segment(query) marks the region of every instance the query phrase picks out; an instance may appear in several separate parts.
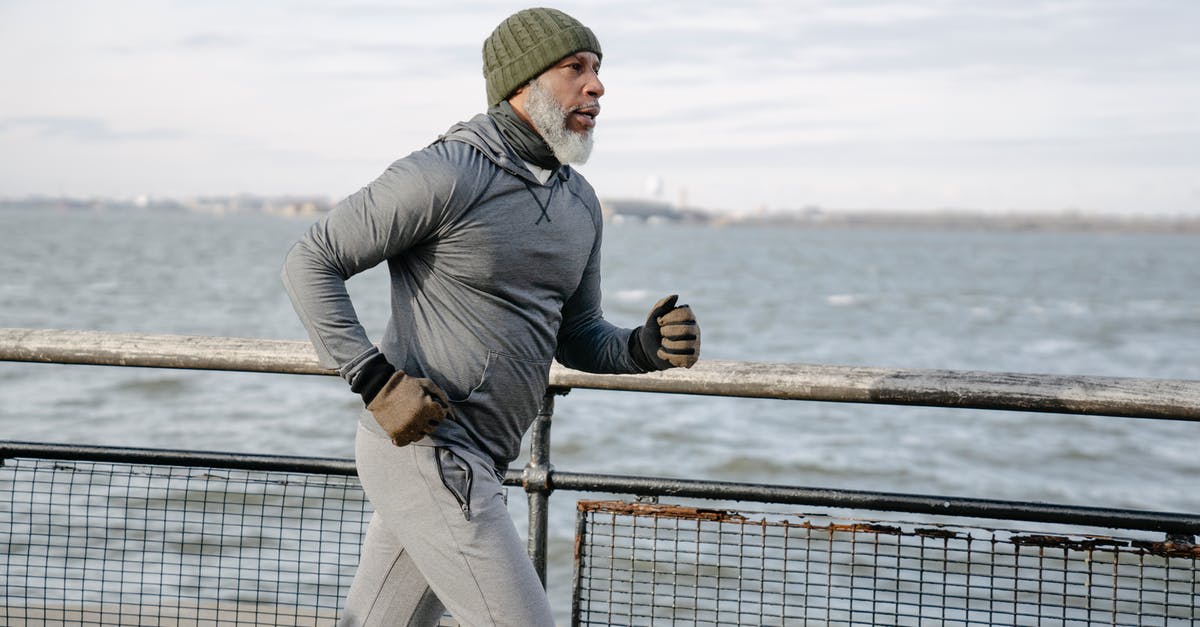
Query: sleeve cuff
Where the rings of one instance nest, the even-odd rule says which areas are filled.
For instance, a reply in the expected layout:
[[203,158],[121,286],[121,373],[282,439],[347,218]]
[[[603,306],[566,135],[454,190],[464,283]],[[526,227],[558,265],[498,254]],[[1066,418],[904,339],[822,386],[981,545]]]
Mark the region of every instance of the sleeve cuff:
[[641,345],[640,338],[642,327],[640,326],[633,330],[628,339],[628,350],[631,358],[635,365],[644,372],[653,372],[661,369],[646,355]]
[[361,369],[351,384],[351,390],[361,396],[365,405],[369,405],[391,377],[397,370],[386,358],[383,354],[377,354],[362,365]]

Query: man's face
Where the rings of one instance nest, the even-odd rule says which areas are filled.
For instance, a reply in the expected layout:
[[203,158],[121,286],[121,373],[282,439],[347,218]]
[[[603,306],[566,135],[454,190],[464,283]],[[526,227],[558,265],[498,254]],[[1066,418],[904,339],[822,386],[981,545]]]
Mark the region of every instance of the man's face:
[[580,52],[563,58],[521,89],[509,101],[518,115],[539,132],[561,163],[584,163],[590,154],[595,119],[600,111],[599,98],[605,90],[597,75],[599,68],[599,58],[592,52]]
[[599,78],[600,60],[594,53],[583,51],[568,56],[562,59],[541,74],[537,79],[540,86],[551,94],[567,113],[566,124],[568,129],[578,133],[589,133],[595,125],[595,118],[599,113],[599,99],[604,93],[604,87]]

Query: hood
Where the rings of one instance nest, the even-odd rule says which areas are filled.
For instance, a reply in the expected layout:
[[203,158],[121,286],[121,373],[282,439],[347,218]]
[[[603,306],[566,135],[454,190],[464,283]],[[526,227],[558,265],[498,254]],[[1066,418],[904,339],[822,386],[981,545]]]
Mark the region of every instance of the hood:
[[[542,185],[530,171],[521,158],[508,144],[504,139],[494,121],[487,114],[477,114],[469,120],[456,123],[435,141],[459,141],[475,147],[487,158],[505,171],[536,185]],[[565,181],[570,175],[570,168],[565,165],[559,167],[548,183],[556,179]]]

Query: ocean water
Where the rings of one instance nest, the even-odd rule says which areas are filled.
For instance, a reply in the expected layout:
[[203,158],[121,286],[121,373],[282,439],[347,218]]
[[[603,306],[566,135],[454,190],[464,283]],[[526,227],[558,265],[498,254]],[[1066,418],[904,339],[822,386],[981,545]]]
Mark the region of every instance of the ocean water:
[[[1200,240],[1195,235],[718,227],[624,224],[607,226],[603,251],[605,315],[617,325],[636,326],[656,299],[673,292],[693,306],[703,329],[704,356],[712,359],[1190,379],[1200,379]],[[558,469],[1021,500],[1187,512],[1200,512],[1199,424],[1096,417],[698,397],[578,390],[556,402],[552,461]],[[299,339],[306,337],[277,278],[283,255],[312,220],[258,215],[0,210],[0,326]],[[0,363],[0,439],[351,457],[359,402],[339,378]],[[380,267],[350,280],[351,293],[369,332],[378,337],[387,309],[384,270]],[[552,581],[565,581],[570,567],[573,493],[552,497]],[[524,529],[521,498],[511,498],[514,517]],[[551,588],[558,606],[570,586]]]

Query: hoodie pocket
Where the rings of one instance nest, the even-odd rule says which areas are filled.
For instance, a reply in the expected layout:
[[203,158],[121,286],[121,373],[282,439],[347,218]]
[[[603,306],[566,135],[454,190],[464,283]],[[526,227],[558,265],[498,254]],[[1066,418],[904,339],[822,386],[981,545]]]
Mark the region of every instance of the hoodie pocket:
[[471,494],[474,480],[473,471],[468,461],[450,449],[445,447],[436,448],[439,475],[443,484],[451,494],[455,497],[466,520],[471,521]]
[[473,388],[461,399],[451,398],[452,404],[465,406],[494,420],[515,420],[522,430],[535,418],[547,385],[550,365],[548,361],[532,360],[515,357],[489,350],[482,372]]

